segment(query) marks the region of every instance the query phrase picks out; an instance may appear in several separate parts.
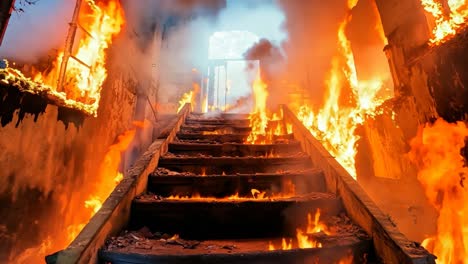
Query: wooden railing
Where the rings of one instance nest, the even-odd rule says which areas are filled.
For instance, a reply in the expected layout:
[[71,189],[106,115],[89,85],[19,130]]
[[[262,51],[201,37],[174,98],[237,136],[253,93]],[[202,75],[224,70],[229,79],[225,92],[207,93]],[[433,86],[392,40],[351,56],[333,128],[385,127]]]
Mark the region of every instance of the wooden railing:
[[164,134],[164,138],[160,137],[154,141],[148,149],[128,172],[124,174],[124,179],[119,183],[100,209],[91,219],[81,232],[69,246],[65,249],[47,257],[45,261],[49,264],[53,263],[68,264],[80,263],[81,264],[98,263],[98,251],[104,244],[106,239],[111,236],[116,235],[127,226],[130,215],[130,209],[132,201],[136,196],[146,191],[148,178],[148,175],[155,170],[158,165],[159,157],[167,152],[169,143],[173,140],[190,111],[190,104],[186,104],[177,117],[171,124],[169,130]]
[[363,189],[310,132],[285,105],[283,108],[285,122],[292,124],[294,138],[300,142],[303,150],[310,156],[312,161],[315,166],[323,170],[328,191],[334,193],[342,199],[343,205],[349,217],[366,231],[373,239],[374,248],[376,253],[385,263],[404,264],[435,264],[435,257],[426,250],[416,243],[408,240],[397,228],[389,218],[377,206],[369,197]]

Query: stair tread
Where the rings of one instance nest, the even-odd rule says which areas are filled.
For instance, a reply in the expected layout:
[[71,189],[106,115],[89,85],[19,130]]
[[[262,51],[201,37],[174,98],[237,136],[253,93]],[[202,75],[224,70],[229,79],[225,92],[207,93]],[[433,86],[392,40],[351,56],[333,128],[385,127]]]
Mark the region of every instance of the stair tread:
[[201,178],[205,179],[208,178],[217,178],[221,177],[228,178],[233,177],[231,178],[246,177],[274,177],[295,176],[302,176],[310,174],[315,174],[322,173],[324,170],[317,168],[312,168],[303,170],[289,171],[285,171],[274,173],[240,173],[225,175],[204,175],[194,174],[190,172],[177,172],[168,170],[161,167],[158,167],[155,172],[151,173],[149,177],[167,177],[174,178],[172,177],[186,178],[190,177]]
[[[334,263],[346,256],[353,255],[357,264],[360,256],[370,258],[364,255],[372,251],[372,240],[362,229],[355,225],[345,216],[334,216],[328,218],[323,222],[326,227],[326,231],[312,232],[307,233],[307,224],[298,227],[310,243],[306,245],[299,245],[296,235],[285,237],[280,236],[263,238],[200,240],[186,240],[183,236],[163,234],[162,232],[153,232],[145,227],[137,231],[126,232],[110,240],[101,252],[103,257],[107,260],[116,263],[115,261],[131,260],[137,261],[145,255],[145,259],[181,261],[193,261],[197,260],[210,261],[236,261],[249,260],[264,261],[269,257],[278,264],[278,257],[290,256],[281,263],[290,263],[292,257],[296,257],[300,260],[307,256],[319,256],[320,263]],[[290,247],[282,249],[283,239]]]
[[268,197],[262,199],[258,198],[248,197],[219,198],[211,197],[198,197],[190,198],[186,197],[174,198],[164,198],[157,195],[151,194],[147,194],[141,195],[134,199],[134,203],[146,203],[144,204],[153,203],[205,203],[228,204],[253,203],[279,203],[292,202],[296,203],[312,201],[317,200],[334,200],[339,198],[334,193],[318,192],[312,192],[312,193],[301,195],[291,195],[293,196],[277,194],[277,197],[268,198]]

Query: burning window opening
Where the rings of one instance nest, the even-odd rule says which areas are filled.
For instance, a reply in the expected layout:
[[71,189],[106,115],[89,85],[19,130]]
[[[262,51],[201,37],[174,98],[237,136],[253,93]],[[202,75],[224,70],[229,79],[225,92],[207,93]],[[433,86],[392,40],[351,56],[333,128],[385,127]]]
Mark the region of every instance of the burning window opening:
[[[35,75],[29,78],[22,72],[7,65],[4,69],[0,69],[0,81],[5,85],[10,85],[17,88],[21,91],[42,96],[49,102],[60,106],[77,110],[89,115],[97,116],[102,85],[107,76],[106,61],[106,51],[115,36],[119,33],[124,22],[123,10],[118,0],[96,2],[92,0],[86,0],[84,4],[78,0],[75,10],[64,50],[60,51],[51,68],[43,72],[32,71]],[[78,28],[82,32],[76,40],[75,37]],[[77,47],[73,47],[75,42],[79,43]]]

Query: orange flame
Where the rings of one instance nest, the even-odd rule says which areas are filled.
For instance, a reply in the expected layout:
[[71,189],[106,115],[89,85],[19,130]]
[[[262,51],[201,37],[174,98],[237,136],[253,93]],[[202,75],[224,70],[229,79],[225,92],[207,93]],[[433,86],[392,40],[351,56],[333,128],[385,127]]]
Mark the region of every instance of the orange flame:
[[[351,15],[349,12],[340,25],[338,31],[339,52],[332,61],[332,68],[327,83],[327,91],[324,105],[317,113],[306,104],[297,110],[296,116],[322,144],[353,177],[356,178],[355,158],[356,152],[356,143],[359,138],[354,132],[358,125],[362,124],[366,117],[374,117],[381,112],[377,109],[390,95],[379,96],[383,83],[383,79],[379,76],[369,80],[358,80],[353,53],[351,48],[351,44],[345,33],[347,26],[351,19]],[[345,98],[348,100],[343,100],[342,95],[349,88],[351,92],[351,98]],[[356,5],[357,1],[352,0],[348,1],[349,11]],[[350,105],[349,101],[353,101]]]
[[[192,199],[201,200],[223,200],[221,199],[228,200],[250,200],[255,199],[262,200],[269,199],[292,198],[295,194],[288,191],[287,189],[285,192],[277,193],[269,195],[264,191],[263,192],[256,189],[251,189],[252,197],[240,197],[238,193],[229,196],[224,198],[217,198],[213,196],[212,197],[208,196],[202,196],[198,193],[194,193],[190,195],[172,195],[164,199],[175,200],[188,200]],[[294,185],[292,185],[292,189],[295,191]]]
[[72,55],[91,67],[89,69],[74,59],[70,59],[67,64],[66,73],[63,87],[56,87],[59,75],[59,71],[64,55],[64,51],[60,52],[51,71],[47,73],[39,73],[34,76],[34,82],[47,86],[52,87],[51,90],[63,94],[71,105],[76,105],[76,101],[84,104],[84,110],[96,117],[99,104],[101,91],[103,82],[107,77],[107,71],[105,67],[106,55],[106,50],[112,42],[112,38],[119,33],[124,22],[123,10],[119,1],[114,0],[108,1],[102,1],[96,4],[94,0],[85,1],[89,8],[81,10],[88,10],[88,12],[82,12],[79,17],[79,21],[90,34],[84,34],[80,40],[77,51]]
[[288,243],[284,237],[282,240],[282,249],[284,250],[288,250],[292,249],[292,239],[288,240],[290,241]]
[[195,83],[192,84],[193,88],[192,90],[182,95],[182,97],[179,101],[179,106],[177,112],[179,113],[185,105],[185,104],[190,103],[191,105],[191,110],[192,112],[195,108],[196,104],[196,98],[197,96],[200,92],[200,88],[199,84]]
[[317,209],[314,218],[313,222],[312,219],[312,217],[310,213],[308,215],[308,222],[307,233],[318,233],[323,232],[328,235],[330,234],[326,225],[320,222],[320,217],[321,213],[320,209]]
[[421,3],[426,12],[430,13],[434,17],[435,21],[435,25],[431,35],[433,35],[429,42],[432,46],[441,44],[449,40],[455,36],[459,31],[461,29],[465,27],[468,16],[468,5],[465,0],[448,0],[447,3],[450,10],[444,10],[442,4],[436,0],[421,0]]
[[258,143],[258,139],[260,135],[266,135],[266,131],[268,123],[267,111],[266,106],[268,94],[267,85],[263,82],[259,68],[256,78],[253,83],[253,92],[255,104],[254,111],[250,115],[250,125],[252,130],[247,139],[247,143],[254,144]]
[[347,255],[349,256],[346,256],[339,260],[338,264],[350,264],[354,263],[354,257],[351,253],[349,254]]
[[411,151],[408,156],[419,167],[418,178],[425,189],[426,195],[429,200],[438,211],[437,232],[436,236],[424,241],[424,245],[438,257],[437,264],[468,263],[468,216],[468,193],[464,184],[465,178],[468,174],[468,167],[464,164],[464,160],[459,151],[464,147],[468,134],[468,127],[464,123],[450,124],[439,118],[433,125],[427,125],[418,131],[418,135],[411,142]]
[[[320,209],[316,209],[315,218],[313,221],[310,212],[308,215],[308,225],[305,233],[301,228],[296,228],[296,236],[297,244],[298,248],[304,249],[311,248],[321,248],[322,244],[318,241],[314,239],[308,235],[322,232],[329,236],[332,233],[328,231],[328,227],[324,224],[320,222]],[[292,238],[288,244],[284,237],[282,240],[282,250],[288,250],[292,249]],[[277,249],[273,245],[270,240],[268,250],[272,251]]]
[[182,97],[179,101],[179,106],[177,110],[178,114],[180,112],[185,105],[189,103],[192,104],[192,103],[194,99],[194,92],[192,91],[190,91],[182,95]]
[[311,238],[306,234],[305,235],[301,229],[297,229],[296,231],[297,231],[296,235],[298,243],[298,247],[302,249],[313,248],[320,248],[322,247],[321,243]]

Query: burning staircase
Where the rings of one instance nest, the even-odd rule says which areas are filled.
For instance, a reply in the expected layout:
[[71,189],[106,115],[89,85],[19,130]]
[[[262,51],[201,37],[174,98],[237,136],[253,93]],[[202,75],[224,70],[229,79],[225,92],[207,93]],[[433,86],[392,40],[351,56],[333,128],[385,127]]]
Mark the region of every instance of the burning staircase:
[[301,145],[289,134],[270,137],[270,144],[244,144],[250,132],[248,116],[226,114],[221,117],[210,118],[202,115],[191,114],[186,119],[174,141],[169,144],[167,153],[160,157],[157,169],[149,175],[147,193],[137,196],[132,203],[128,230],[115,237],[109,239],[99,253],[101,263],[317,263],[376,263],[372,238],[348,218],[340,197],[327,191],[323,171],[312,164],[310,157],[302,152]]

